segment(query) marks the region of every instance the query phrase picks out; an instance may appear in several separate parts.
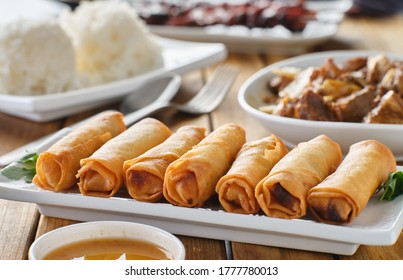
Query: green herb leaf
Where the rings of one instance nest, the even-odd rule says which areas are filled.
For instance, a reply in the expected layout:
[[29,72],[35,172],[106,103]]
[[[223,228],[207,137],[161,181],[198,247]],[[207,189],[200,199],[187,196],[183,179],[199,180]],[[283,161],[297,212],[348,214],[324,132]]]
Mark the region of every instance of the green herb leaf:
[[397,171],[395,172],[391,172],[388,177],[386,181],[383,184],[379,186],[378,191],[382,190],[383,189],[384,191],[380,198],[380,200],[385,200],[389,201],[393,200],[398,196],[402,194],[403,194],[403,172],[401,171]]
[[21,158],[18,162],[24,163],[28,164],[27,163],[31,164],[36,165],[36,161],[37,161],[39,154],[35,153],[31,153],[29,154],[28,154]]
[[22,158],[16,162],[9,165],[1,170],[0,169],[0,174],[6,177],[11,180],[19,180],[24,179],[26,183],[31,183],[34,176],[35,176],[36,172],[36,162],[38,157],[38,153],[32,153],[26,155]]

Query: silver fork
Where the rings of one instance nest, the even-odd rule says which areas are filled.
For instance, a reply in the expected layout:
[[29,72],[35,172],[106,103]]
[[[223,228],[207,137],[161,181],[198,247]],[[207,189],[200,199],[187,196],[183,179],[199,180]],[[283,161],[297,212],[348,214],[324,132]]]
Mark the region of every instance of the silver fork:
[[[143,118],[163,109],[170,108],[174,108],[179,111],[191,114],[202,114],[209,113],[216,109],[221,103],[231,88],[239,71],[237,68],[227,65],[219,65],[214,72],[211,77],[200,91],[191,99],[185,103],[182,104],[171,101],[172,96],[166,97],[162,96],[147,106],[125,116],[125,124],[131,124],[136,122]],[[123,102],[121,108],[127,108],[130,112],[130,102],[134,102],[128,97]]]

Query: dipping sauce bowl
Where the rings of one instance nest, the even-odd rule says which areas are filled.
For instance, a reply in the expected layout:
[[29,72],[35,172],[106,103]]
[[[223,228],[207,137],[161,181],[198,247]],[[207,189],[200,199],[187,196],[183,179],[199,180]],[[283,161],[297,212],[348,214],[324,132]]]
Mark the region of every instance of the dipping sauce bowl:
[[38,260],[53,259],[60,260],[64,259],[77,260],[144,260],[160,259],[165,260],[185,260],[185,249],[181,241],[176,237],[170,233],[159,228],[143,224],[119,221],[97,221],[95,222],[85,222],[59,228],[49,232],[43,235],[33,242],[29,250],[28,257],[31,260]]

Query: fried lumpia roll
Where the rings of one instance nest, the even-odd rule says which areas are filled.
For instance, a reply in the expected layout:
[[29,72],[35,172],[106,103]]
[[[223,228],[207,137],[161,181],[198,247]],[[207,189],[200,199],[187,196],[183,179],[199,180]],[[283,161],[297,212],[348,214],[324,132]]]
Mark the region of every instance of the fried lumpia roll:
[[373,140],[367,140],[352,145],[347,155],[336,171],[319,184],[309,191],[307,199],[310,210],[319,221],[327,223],[338,224],[349,223],[360,214],[367,204],[370,198],[381,184],[386,180],[390,172],[396,171],[396,161],[390,149],[380,142]]
[[201,141],[205,136],[205,128],[196,126],[184,126],[180,128],[162,143],[146,152],[138,157],[124,162],[124,170],[126,186],[131,197],[140,201],[151,202],[155,202],[159,200],[163,197],[163,181],[166,170],[169,164],[176,160],[186,152]]
[[112,197],[122,187],[124,179],[123,168],[124,161],[137,157],[145,152],[161,143],[169,137],[172,133],[170,129],[158,120],[151,118],[147,118],[138,122],[116,137],[109,141],[89,157],[80,161],[81,167],[77,174],[79,181],[78,183],[81,194],[86,195],[104,197]]
[[39,155],[36,165],[36,174],[33,180],[34,183],[43,189],[59,192],[73,187],[77,182],[76,176],[77,172],[80,168],[80,160],[89,156],[93,153],[105,143],[125,130],[126,127],[123,121],[123,115],[118,112],[106,112],[84,124],[64,137],[53,145],[46,151]]
[[226,211],[230,212],[246,214],[256,214],[260,209],[259,205],[255,197],[255,187],[270,171],[279,160],[287,154],[288,150],[280,138],[275,135],[261,139],[245,143],[239,152],[233,164],[227,174],[220,179],[216,187],[220,203]]
[[215,193],[215,187],[218,181],[229,169],[235,158],[245,141],[245,132],[243,128],[236,124],[226,124],[213,131],[194,147],[168,166],[164,179],[163,192],[164,197],[171,203],[178,206],[193,207],[200,206]]
[[309,190],[318,184],[330,174],[334,172],[342,160],[342,154],[339,145],[328,137],[323,134],[311,140],[299,144],[280,160],[273,168],[268,175],[259,182],[255,190],[255,196],[261,208],[267,216],[290,219],[302,217],[306,215],[307,207],[306,197]]

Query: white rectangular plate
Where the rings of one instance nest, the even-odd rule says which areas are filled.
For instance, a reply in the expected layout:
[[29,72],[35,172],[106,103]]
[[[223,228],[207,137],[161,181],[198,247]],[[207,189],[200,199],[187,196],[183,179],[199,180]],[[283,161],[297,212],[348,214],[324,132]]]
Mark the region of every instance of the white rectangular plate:
[[[32,184],[28,184],[23,181],[12,181],[0,175],[0,198],[11,200],[36,203],[41,214],[48,216],[82,221],[115,220],[138,222],[159,227],[176,234],[265,245],[345,255],[353,255],[360,245],[391,245],[395,243],[401,233],[403,225],[403,195],[390,202],[379,201],[379,194],[372,197],[363,212],[351,223],[347,225],[332,225],[320,223],[309,218],[288,220],[268,217],[262,214],[252,215],[237,214],[225,212],[216,199],[212,199],[202,208],[187,208],[175,206],[165,202],[157,203],[138,202],[129,197],[124,189],[113,198],[101,198],[80,195],[77,187],[66,193],[57,193],[43,190]],[[403,171],[403,166],[397,168]]]
[[181,74],[196,69],[201,68],[220,61],[226,58],[227,54],[226,47],[220,43],[208,43],[188,42],[157,37],[163,48],[162,54],[164,63],[163,67],[135,77],[97,86],[90,87],[62,93],[58,93],[40,96],[15,96],[0,94],[0,112],[3,112],[31,120],[43,122],[66,116],[100,106],[109,103],[117,101],[129,94],[135,94],[137,88],[146,83],[159,78],[168,73],[172,72]]

